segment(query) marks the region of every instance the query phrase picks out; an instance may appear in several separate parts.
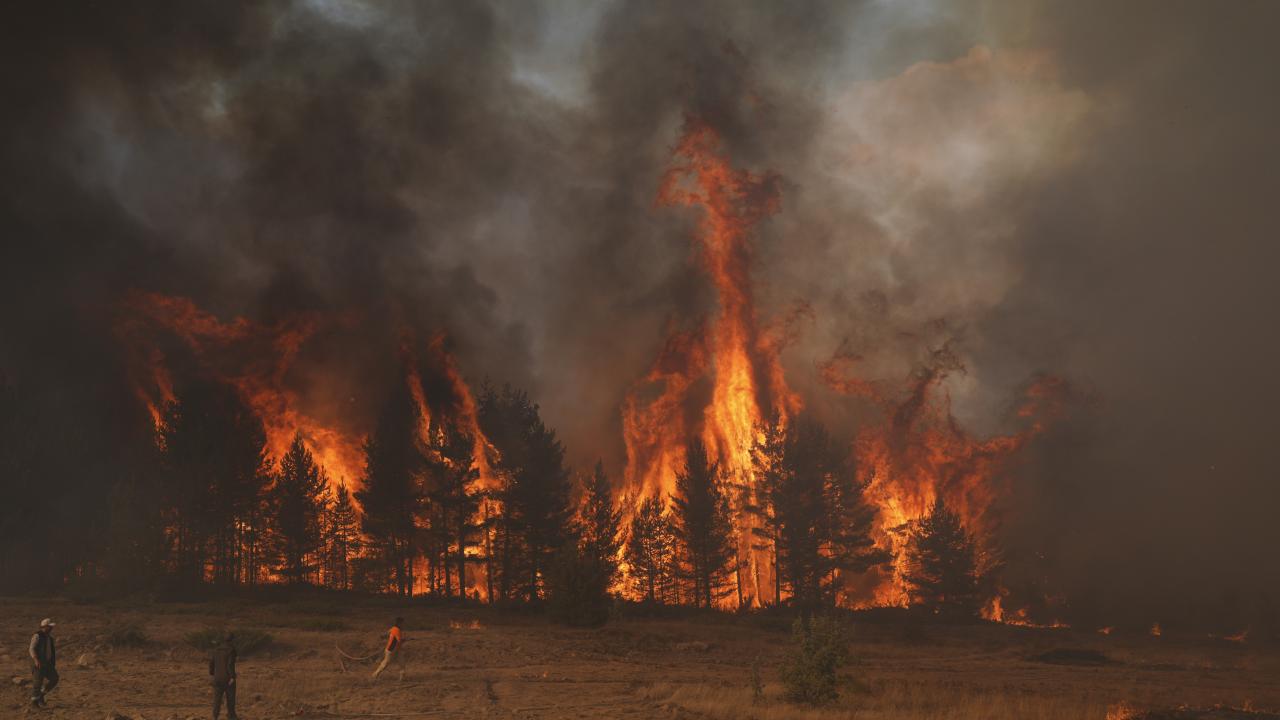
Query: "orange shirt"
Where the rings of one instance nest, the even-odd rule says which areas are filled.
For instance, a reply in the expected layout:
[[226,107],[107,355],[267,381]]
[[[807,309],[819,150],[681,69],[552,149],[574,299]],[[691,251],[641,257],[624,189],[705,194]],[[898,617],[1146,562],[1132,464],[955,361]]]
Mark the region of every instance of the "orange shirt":
[[399,627],[393,626],[390,630],[386,650],[398,650],[398,648],[401,643],[401,632]]

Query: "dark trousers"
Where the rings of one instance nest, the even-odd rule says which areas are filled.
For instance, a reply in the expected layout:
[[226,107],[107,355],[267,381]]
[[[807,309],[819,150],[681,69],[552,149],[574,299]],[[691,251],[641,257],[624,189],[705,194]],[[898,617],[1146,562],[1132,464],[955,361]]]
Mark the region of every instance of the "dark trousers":
[[213,685],[213,719],[217,720],[220,714],[223,698],[225,697],[227,706],[228,716],[229,720],[235,720],[237,716],[235,708],[236,687],[236,683],[221,683],[215,682]]
[[46,664],[42,667],[37,667],[33,665],[32,692],[32,701],[41,699],[58,684],[59,676],[55,667]]

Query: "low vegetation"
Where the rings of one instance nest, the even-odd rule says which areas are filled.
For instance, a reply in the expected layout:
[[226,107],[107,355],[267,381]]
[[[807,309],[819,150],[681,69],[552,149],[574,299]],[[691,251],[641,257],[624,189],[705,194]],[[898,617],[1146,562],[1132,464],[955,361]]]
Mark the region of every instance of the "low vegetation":
[[1095,649],[1061,648],[1057,648],[1035,655],[1032,659],[1038,662],[1061,665],[1090,666],[1105,666],[1115,662],[1105,654]]
[[113,647],[141,647],[149,644],[149,638],[144,630],[140,625],[130,622],[119,622],[108,627],[103,636],[105,641]]
[[794,703],[815,706],[829,704],[838,698],[838,672],[848,659],[848,637],[844,626],[836,618],[817,616],[807,619],[797,619],[793,628],[793,641],[795,645],[782,672],[786,700]]

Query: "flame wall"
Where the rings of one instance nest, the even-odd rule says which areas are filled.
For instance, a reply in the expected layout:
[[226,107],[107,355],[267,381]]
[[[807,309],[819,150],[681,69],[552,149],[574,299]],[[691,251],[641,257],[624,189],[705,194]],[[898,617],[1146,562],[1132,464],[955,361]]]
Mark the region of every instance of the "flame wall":
[[[420,344],[445,330],[459,370],[529,389],[581,468],[602,456],[612,473],[657,492],[679,463],[676,439],[707,432],[726,454],[742,436],[742,413],[769,411],[789,390],[836,431],[890,426],[919,366],[951,336],[967,370],[930,385],[931,409],[913,426],[919,451],[867,436],[883,465],[930,469],[974,465],[943,484],[985,516],[969,477],[996,473],[999,538],[1009,560],[1010,592],[1070,597],[1072,613],[1102,625],[1211,617],[1253,615],[1280,592],[1267,552],[1278,545],[1271,423],[1278,351],[1268,311],[1276,305],[1275,119],[1271,6],[984,4],[592,4],[218,3],[197,10],[141,0],[74,8],[28,3],[0,44],[0,157],[0,374],[93,448],[95,475],[66,482],[66,507],[129,474],[136,458],[133,426],[149,435],[143,394],[154,405],[203,362],[256,398],[263,411],[341,433],[328,462],[348,468],[383,378],[406,381],[396,349],[405,324]],[[132,290],[191,301],[214,325],[133,349],[119,342],[119,306]],[[1069,378],[1102,399],[1086,413],[1048,424],[1031,441],[1005,405],[1037,373]],[[653,207],[686,113],[717,131],[720,151],[681,159],[674,190],[697,195],[696,207]],[[777,358],[786,382],[773,378],[761,338],[734,333],[772,327],[799,300],[813,310]],[[832,392],[819,369],[841,348],[862,359],[844,378],[882,393],[887,403]],[[717,224],[749,223],[746,244],[708,246]],[[717,210],[740,180],[765,204]],[[712,278],[743,271],[741,248],[752,258],[738,299]],[[928,497],[885,479],[904,503],[900,516]],[[133,315],[153,328],[174,308]],[[447,397],[424,375],[424,398]]]

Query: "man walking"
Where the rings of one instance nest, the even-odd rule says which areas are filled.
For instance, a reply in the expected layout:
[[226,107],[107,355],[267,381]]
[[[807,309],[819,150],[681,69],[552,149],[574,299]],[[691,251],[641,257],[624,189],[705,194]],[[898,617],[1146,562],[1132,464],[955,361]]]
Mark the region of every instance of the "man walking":
[[403,641],[401,629],[403,617],[397,617],[389,631],[383,659],[380,664],[374,672],[372,677],[376,680],[394,659],[398,668],[400,681],[404,679],[404,662],[400,651]]
[[58,684],[59,678],[56,668],[56,648],[52,633],[56,624],[49,618],[45,618],[40,623],[38,631],[33,635],[29,647],[29,654],[33,663],[33,675],[31,704],[35,707],[46,707],[45,695]]
[[229,720],[237,720],[235,705],[236,689],[236,651],[233,643],[234,635],[227,631],[222,642],[212,651],[209,663],[209,671],[213,687],[213,719],[218,720],[224,696],[226,701]]

